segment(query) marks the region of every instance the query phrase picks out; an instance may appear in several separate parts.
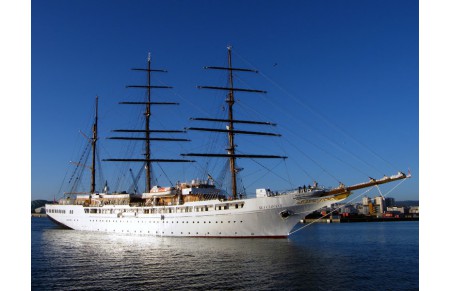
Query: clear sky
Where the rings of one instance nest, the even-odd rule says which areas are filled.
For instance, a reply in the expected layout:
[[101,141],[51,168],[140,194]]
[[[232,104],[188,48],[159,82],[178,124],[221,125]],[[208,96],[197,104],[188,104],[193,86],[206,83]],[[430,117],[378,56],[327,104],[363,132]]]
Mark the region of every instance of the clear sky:
[[[221,114],[225,96],[222,92],[198,90],[197,85],[225,86],[227,77],[221,72],[204,70],[203,66],[226,66],[226,46],[232,44],[234,66],[258,69],[260,74],[238,73],[235,86],[266,90],[267,94],[237,94],[236,118],[277,122],[276,128],[242,127],[246,130],[267,130],[282,134],[282,138],[237,136],[238,149],[244,153],[278,154],[288,156],[287,161],[260,161],[263,170],[253,161],[238,161],[245,187],[250,194],[257,188],[268,187],[281,190],[317,181],[324,186],[336,186],[339,180],[348,185],[392,174],[410,169],[413,176],[387,195],[398,200],[419,200],[419,1],[323,1],[73,1],[41,0],[32,2],[31,9],[31,143],[31,199],[52,199],[60,196],[62,182],[70,177],[74,167],[68,161],[78,161],[85,138],[78,131],[88,134],[96,95],[100,97],[100,148],[103,158],[122,158],[119,141],[107,140],[113,129],[139,127],[138,109],[126,107],[117,102],[144,98],[144,91],[125,89],[126,85],[144,84],[145,76],[129,69],[145,66],[147,53],[151,51],[153,67],[169,70],[166,74],[155,74],[153,79],[156,85],[172,85],[174,90],[154,91],[155,101],[173,101],[182,103],[178,108],[155,108],[155,127],[169,129],[179,129],[190,126],[205,127],[211,125],[190,121],[189,117],[215,117],[215,113]],[[204,151],[213,136],[190,131],[185,137],[192,139],[192,143],[181,145],[155,144],[154,155],[163,158],[179,158],[179,153]],[[202,177],[206,162],[199,158],[197,165],[163,165],[164,173],[156,166],[160,184]],[[110,185],[114,185],[118,165],[103,164],[104,175]],[[219,176],[220,167],[209,164],[208,169],[214,177]],[[216,153],[224,150],[223,140],[219,138]],[[380,189],[386,194],[394,187],[395,183]],[[125,181],[118,190],[129,189]],[[132,154],[139,158],[139,149]]]

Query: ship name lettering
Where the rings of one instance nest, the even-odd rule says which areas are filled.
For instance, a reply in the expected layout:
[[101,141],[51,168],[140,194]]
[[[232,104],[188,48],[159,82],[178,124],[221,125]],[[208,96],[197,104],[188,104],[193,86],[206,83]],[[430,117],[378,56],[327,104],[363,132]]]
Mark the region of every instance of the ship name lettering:
[[259,206],[259,209],[271,209],[276,208],[280,208],[283,206],[280,204],[276,205],[271,205],[263,206]]

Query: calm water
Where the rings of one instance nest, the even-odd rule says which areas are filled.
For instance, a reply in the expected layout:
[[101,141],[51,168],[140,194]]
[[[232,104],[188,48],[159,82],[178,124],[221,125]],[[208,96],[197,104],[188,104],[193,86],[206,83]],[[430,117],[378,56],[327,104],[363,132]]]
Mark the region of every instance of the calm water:
[[193,289],[208,290],[215,289],[240,290],[417,290],[419,286],[419,222],[399,222],[324,224],[314,224],[294,234],[288,239],[220,239],[148,237],[113,234],[83,232],[61,229],[46,218],[32,218],[31,248],[32,290],[180,290]]

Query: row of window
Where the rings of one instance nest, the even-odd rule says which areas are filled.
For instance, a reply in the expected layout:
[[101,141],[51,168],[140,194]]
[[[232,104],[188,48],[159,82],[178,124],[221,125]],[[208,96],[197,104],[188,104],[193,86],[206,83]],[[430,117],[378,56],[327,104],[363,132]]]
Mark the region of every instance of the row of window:
[[65,210],[59,209],[49,209],[48,208],[47,213],[54,213],[65,214],[66,212]]
[[[178,213],[199,212],[208,211],[209,209],[220,210],[226,210],[231,208],[229,207],[233,207],[236,209],[243,208],[244,204],[240,203],[238,204],[227,204],[219,206],[214,206],[212,205],[200,207],[180,207],[158,208],[151,208],[143,209],[143,213],[146,214],[169,213]],[[121,212],[135,212],[139,211],[135,209],[126,209],[128,210],[120,209],[109,209],[89,208],[91,209],[86,208],[84,213],[103,214],[111,214]]]
[[[165,232],[160,232],[156,231],[156,234],[165,234]],[[127,233],[130,233],[130,230],[126,230],[126,234]],[[220,235],[223,233],[219,232],[218,231],[218,235]],[[141,231],[140,229],[139,233],[143,233],[142,229]],[[192,234],[190,233],[192,232],[187,232],[188,235]],[[207,232],[207,235],[210,235],[210,232]],[[125,232],[124,230],[121,230],[122,233]],[[134,229],[134,233],[137,233],[136,229],[135,231]],[[171,235],[175,234],[173,233],[175,232],[171,232]],[[196,231],[196,235],[199,235],[198,231],[197,233]],[[234,234],[236,235],[239,233],[235,232]],[[181,235],[183,235],[183,232],[180,232]],[[97,229],[97,231],[100,231],[100,229]],[[113,230],[114,233],[117,230]],[[149,234],[152,231],[148,231]],[[254,233],[251,233],[251,235],[254,235]],[[107,230],[105,229],[105,231],[109,231]]]
[[[123,223],[121,222],[128,223],[129,221],[127,220],[101,220],[93,219],[89,221],[92,222],[116,222]],[[174,221],[168,221],[160,220],[162,221],[157,220],[155,221],[147,221],[147,223],[175,223]],[[195,221],[190,222],[188,221],[181,221],[181,223],[186,223],[186,224],[190,223],[195,224],[195,223],[199,224],[201,222],[199,221],[195,222]],[[145,221],[138,221],[138,223],[145,223]],[[207,221],[202,221],[205,225],[207,223]],[[129,222],[131,223],[135,223],[135,221],[131,221]],[[219,223],[219,221],[215,221],[215,223]],[[237,221],[233,221],[233,223],[237,223]],[[220,223],[225,223],[222,221],[220,221]],[[209,223],[211,223],[211,221],[208,221],[208,224]],[[228,221],[228,223],[231,223],[231,221]],[[240,221],[240,223],[243,223],[243,221]],[[178,223],[180,222],[178,221],[175,222]]]

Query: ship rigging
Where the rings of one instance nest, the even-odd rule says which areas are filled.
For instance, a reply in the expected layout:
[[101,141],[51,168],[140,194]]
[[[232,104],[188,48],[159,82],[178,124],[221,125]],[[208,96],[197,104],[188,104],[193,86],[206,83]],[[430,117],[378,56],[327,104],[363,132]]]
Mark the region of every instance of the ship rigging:
[[[256,197],[244,197],[239,194],[237,188],[237,173],[242,170],[236,164],[237,159],[277,159],[286,160],[286,156],[280,155],[245,153],[236,150],[236,136],[241,135],[272,137],[279,138],[280,134],[270,132],[238,129],[240,125],[277,126],[272,122],[235,118],[233,107],[236,101],[235,93],[247,93],[266,94],[263,90],[234,87],[234,72],[257,73],[256,70],[234,67],[232,63],[231,46],[226,48],[228,65],[224,67],[212,66],[205,69],[227,71],[229,84],[225,87],[209,86],[199,86],[200,89],[218,90],[227,92],[227,118],[210,118],[204,117],[190,118],[195,121],[218,123],[226,123],[225,128],[196,127],[188,127],[183,130],[172,130],[154,129],[151,118],[153,106],[168,105],[178,105],[177,102],[157,102],[152,99],[151,91],[155,89],[170,89],[170,86],[156,86],[151,83],[151,73],[167,71],[151,68],[151,56],[148,55],[146,68],[132,69],[147,73],[147,83],[143,85],[131,85],[126,87],[146,90],[146,100],[142,102],[128,101],[119,103],[126,105],[135,105],[144,107],[145,125],[143,129],[118,129],[113,132],[143,134],[143,136],[115,136],[108,139],[117,140],[143,141],[145,146],[144,158],[125,157],[105,159],[104,161],[141,163],[145,172],[145,190],[137,197],[128,193],[109,193],[105,184],[104,193],[97,193],[95,189],[98,113],[98,98],[96,98],[96,112],[90,143],[92,148],[91,185],[90,194],[78,194],[67,199],[60,199],[58,203],[46,205],[48,217],[55,222],[68,228],[79,230],[131,234],[167,236],[212,237],[227,237],[238,238],[261,237],[281,238],[289,236],[299,221],[313,211],[344,200],[354,191],[406,179],[412,177],[401,172],[378,179],[371,178],[367,181],[347,186],[342,183],[335,187],[322,187],[316,183],[309,187],[300,187],[286,191],[273,191],[269,188],[256,189]],[[152,163],[191,163],[195,161],[178,158],[153,158],[152,146],[154,142],[188,142],[190,139],[165,137],[158,135],[169,133],[186,133],[187,131],[212,132],[226,135],[228,143],[224,153],[182,153],[181,157],[220,158],[227,160],[231,179],[231,193],[218,188],[213,177],[208,174],[208,180],[193,179],[189,182],[179,182],[174,186],[161,186],[152,184]],[[137,179],[141,172],[136,177],[130,169],[130,175],[133,181],[133,192],[137,192]]]

